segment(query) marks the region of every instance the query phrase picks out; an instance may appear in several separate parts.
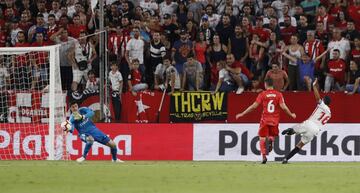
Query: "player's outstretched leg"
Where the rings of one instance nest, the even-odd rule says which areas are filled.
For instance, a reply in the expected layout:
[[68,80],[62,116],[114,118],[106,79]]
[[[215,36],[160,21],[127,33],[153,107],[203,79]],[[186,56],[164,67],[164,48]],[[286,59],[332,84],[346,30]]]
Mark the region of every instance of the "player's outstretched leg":
[[266,149],[266,138],[264,137],[260,137],[260,142],[259,140],[260,144],[260,150],[262,157],[262,162],[260,163],[265,164],[266,164],[267,160],[266,155],[267,154]]
[[111,140],[106,144],[109,148],[110,147],[111,152],[112,156],[112,161],[115,162],[123,162],[123,161],[117,158],[117,147],[114,141],[112,140]]
[[94,138],[91,136],[87,136],[83,135],[79,137],[83,138],[81,139],[86,142],[86,143],[82,157],[78,158],[76,161],[80,163],[81,162],[85,161],[86,159],[86,157],[94,142]]
[[293,128],[287,128],[289,129],[284,129],[286,130],[282,131],[282,135],[292,135],[296,133]]
[[283,164],[287,164],[289,159],[291,159],[294,155],[300,151],[305,144],[304,143],[300,141],[292,151],[284,158],[282,162]]

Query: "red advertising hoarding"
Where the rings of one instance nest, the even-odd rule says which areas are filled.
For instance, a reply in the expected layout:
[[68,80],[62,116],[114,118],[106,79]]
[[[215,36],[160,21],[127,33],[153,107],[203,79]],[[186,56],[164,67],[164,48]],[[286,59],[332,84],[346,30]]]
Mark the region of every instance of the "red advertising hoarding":
[[[107,124],[97,124],[98,128],[108,135],[114,140],[118,147],[118,155],[120,159],[127,160],[192,160],[193,136],[193,124]],[[45,140],[47,137],[47,125],[43,124],[0,124],[0,160],[15,159],[46,159],[47,155],[45,144]],[[71,159],[76,159],[82,155],[83,147],[84,143],[82,143],[76,133],[67,135],[67,146],[66,151],[70,156]],[[94,143],[92,148],[88,155],[88,159],[93,160],[111,160],[111,156],[109,148],[98,143]]]

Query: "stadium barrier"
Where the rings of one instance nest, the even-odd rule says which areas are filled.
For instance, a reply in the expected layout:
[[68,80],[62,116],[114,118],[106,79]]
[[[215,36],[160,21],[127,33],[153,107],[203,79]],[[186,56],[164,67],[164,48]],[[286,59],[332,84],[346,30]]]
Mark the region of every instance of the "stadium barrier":
[[[118,154],[121,159],[126,160],[193,160],[197,161],[214,160],[245,161],[258,161],[260,156],[257,133],[258,128],[258,124],[109,124],[103,123],[97,125],[100,129],[113,138],[118,147]],[[304,150],[294,157],[292,161],[360,161],[360,124],[328,124],[311,143],[305,146]],[[12,129],[15,124],[0,124],[0,160],[11,159],[16,159],[24,156],[28,159],[35,159],[47,153],[42,146],[46,146],[46,132],[41,132],[41,135],[21,132],[23,127],[20,127],[16,130]],[[275,142],[274,150],[270,154],[268,158],[271,161],[278,160],[290,151],[301,138],[298,136],[280,136]],[[85,144],[81,142],[75,132],[73,135],[67,135],[67,141],[66,150],[70,155],[73,160],[81,156]],[[108,148],[95,142],[92,149],[89,153],[88,159],[93,160],[110,160],[110,152]],[[22,126],[41,128],[42,125],[46,128],[44,124],[29,124]],[[281,130],[293,125],[294,124],[280,124]]]
[[[190,92],[190,94],[179,95],[171,104],[171,97],[166,95],[160,115],[160,123],[171,123],[171,116],[176,115],[183,115],[183,117],[193,117],[193,121],[184,118],[184,122],[199,122],[206,123],[212,122],[225,123],[258,123],[260,118],[262,109],[260,106],[253,112],[238,120],[235,119],[235,115],[246,108],[256,100],[257,93],[245,93],[238,95],[231,93],[224,95],[212,95],[208,92]],[[48,94],[37,91],[29,92],[9,91],[6,96],[10,99],[7,105],[4,105],[0,114],[0,122],[7,123],[48,123],[48,103],[46,99]],[[157,113],[162,96],[162,92],[143,92],[136,97],[129,93],[122,94],[122,110],[121,123],[155,123],[157,119]],[[360,117],[356,111],[360,109],[360,95],[347,95],[343,93],[329,93],[332,99],[331,107],[332,111],[331,123],[360,123]],[[291,110],[297,114],[296,121],[281,111],[281,122],[287,123],[296,122],[300,122],[308,118],[315,108],[316,104],[313,94],[309,92],[283,92],[286,103]],[[80,101],[80,106],[86,106],[91,108],[95,111],[100,111],[99,97],[99,93],[95,91],[88,91],[86,90],[80,93],[72,93],[69,97]],[[175,111],[174,102],[178,105],[178,110],[184,109],[185,112],[171,112],[171,107]],[[107,108],[109,111],[109,116],[113,117],[114,115],[111,102]],[[207,110],[205,113],[194,112],[198,109]],[[209,120],[210,118],[205,116],[212,116],[215,120]],[[200,100],[191,100],[194,98],[202,99]],[[204,121],[199,120],[203,117]]]
[[[152,123],[156,122],[156,117],[162,95],[162,92],[143,92],[139,98],[139,96],[135,97],[128,93],[122,94],[122,106],[121,123],[139,123],[148,122]],[[245,92],[244,94],[238,95],[231,93],[227,94],[224,100],[219,96],[217,99],[218,108],[222,102],[226,102],[226,115],[224,120],[211,120],[199,121],[196,117],[202,114],[191,111],[180,112],[177,114],[194,115],[195,119],[191,122],[214,123],[212,122],[223,123],[258,123],[260,119],[262,108],[260,107],[253,112],[238,120],[235,119],[236,114],[245,109],[254,102],[258,94],[256,93]],[[358,94],[352,95],[348,95],[339,92],[337,93],[330,93],[328,94],[332,99],[331,107],[332,111],[331,123],[360,123],[360,116],[353,110],[359,110],[360,108],[360,95]],[[283,94],[286,103],[291,110],[297,114],[297,118],[294,120],[283,112],[281,112],[281,122],[287,123],[300,122],[308,118],[316,107],[316,103],[312,92],[284,92]],[[201,103],[194,103],[192,99],[194,97],[200,97],[205,92],[192,92],[192,96],[180,98],[185,109],[198,105],[198,107],[203,109],[214,103],[212,100],[201,100]],[[171,108],[172,106],[171,97],[167,95],[160,113],[160,123],[171,123]],[[206,113],[212,113],[216,115],[223,113],[221,109],[212,108]],[[92,96],[91,100],[84,99],[84,106],[90,106],[91,102],[96,101]],[[218,119],[215,115],[213,119]],[[189,122],[189,120],[184,120],[184,122]]]

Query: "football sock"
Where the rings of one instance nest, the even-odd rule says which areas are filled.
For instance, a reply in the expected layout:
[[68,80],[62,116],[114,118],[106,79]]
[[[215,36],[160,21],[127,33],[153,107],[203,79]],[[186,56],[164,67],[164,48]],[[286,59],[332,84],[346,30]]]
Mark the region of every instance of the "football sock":
[[260,151],[264,158],[265,155],[266,157],[266,141],[264,140],[260,140]]
[[89,151],[93,144],[92,142],[87,142],[85,148],[84,149],[83,156],[85,159]]
[[286,157],[287,160],[291,159],[294,155],[300,151],[300,148],[296,146]]
[[112,160],[117,160],[117,148],[115,147],[116,148],[111,148]]
[[270,136],[268,137],[269,143],[275,142],[274,141],[274,136]]
[[268,139],[269,148],[268,152],[271,152],[273,148],[273,145],[275,138],[274,136],[269,136]]

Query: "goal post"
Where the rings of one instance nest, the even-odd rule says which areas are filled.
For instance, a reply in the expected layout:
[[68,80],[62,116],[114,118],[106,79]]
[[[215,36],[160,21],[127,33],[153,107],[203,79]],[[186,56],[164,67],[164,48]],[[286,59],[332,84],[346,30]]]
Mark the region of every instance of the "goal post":
[[52,160],[69,159],[66,149],[66,137],[60,126],[61,122],[66,119],[65,111],[66,103],[65,95],[62,89],[61,83],[60,64],[60,45],[36,47],[22,47],[0,48],[0,92],[5,96],[0,98],[1,108],[4,119],[0,125],[0,160]]

